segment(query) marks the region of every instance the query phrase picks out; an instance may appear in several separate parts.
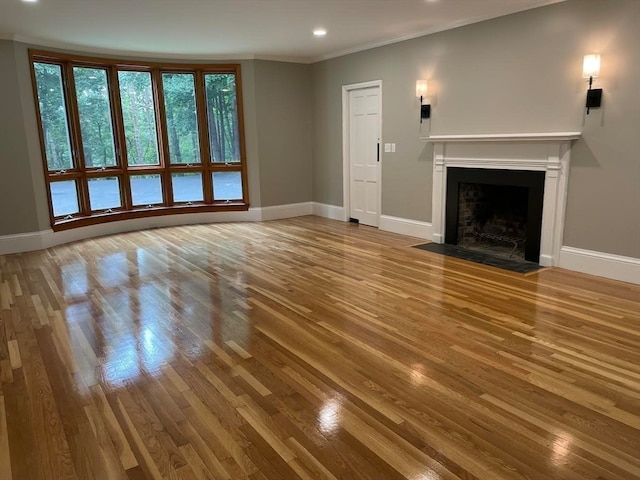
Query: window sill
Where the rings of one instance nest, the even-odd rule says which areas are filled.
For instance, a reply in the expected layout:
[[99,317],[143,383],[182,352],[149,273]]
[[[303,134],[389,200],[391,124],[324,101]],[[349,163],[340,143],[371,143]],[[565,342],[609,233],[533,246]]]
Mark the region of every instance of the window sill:
[[62,231],[82,227],[121,221],[127,220],[170,215],[190,214],[216,212],[226,212],[249,211],[249,205],[240,201],[235,201],[228,203],[221,203],[210,205],[199,204],[193,205],[178,205],[171,207],[166,207],[162,206],[147,208],[141,208],[134,210],[119,210],[111,212],[97,212],[90,216],[79,216],[69,219],[60,218],[55,220],[52,228],[54,232]]

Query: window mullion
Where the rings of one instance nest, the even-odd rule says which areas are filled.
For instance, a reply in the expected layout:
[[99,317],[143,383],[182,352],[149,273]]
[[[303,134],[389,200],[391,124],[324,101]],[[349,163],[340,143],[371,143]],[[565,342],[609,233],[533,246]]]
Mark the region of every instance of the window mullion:
[[81,134],[80,129],[79,110],[77,100],[74,76],[73,73],[73,64],[65,61],[64,66],[63,73],[67,98],[67,108],[69,119],[71,134],[72,149],[74,158],[74,167],[79,171],[79,176],[77,186],[80,208],[80,214],[84,216],[89,216],[91,212],[84,154]]
[[122,172],[120,184],[122,204],[125,210],[132,210],[132,199],[130,179],[128,169],[128,159],[124,128],[124,122],[122,113],[119,84],[117,66],[112,66],[108,68],[108,74],[107,78],[109,86],[111,107],[114,129],[114,140],[116,151],[116,158]]
[[211,164],[209,141],[209,128],[207,116],[207,108],[205,95],[204,76],[202,71],[198,69],[195,73],[196,106],[198,122],[200,151],[202,169],[204,193],[204,201],[207,205],[213,202],[213,184],[209,168]]
[[238,65],[234,69],[236,88],[236,122],[238,130],[240,154],[240,162],[242,166],[242,170],[241,174],[243,191],[243,201],[248,207],[249,203],[249,196],[247,172],[246,153],[244,119],[244,107],[241,71]]
[[159,146],[160,164],[163,168],[163,190],[166,206],[174,206],[171,173],[169,170],[170,160],[168,134],[165,105],[164,107],[164,95],[161,77],[161,71],[157,68],[152,70],[152,81],[157,122],[157,126],[159,141]]

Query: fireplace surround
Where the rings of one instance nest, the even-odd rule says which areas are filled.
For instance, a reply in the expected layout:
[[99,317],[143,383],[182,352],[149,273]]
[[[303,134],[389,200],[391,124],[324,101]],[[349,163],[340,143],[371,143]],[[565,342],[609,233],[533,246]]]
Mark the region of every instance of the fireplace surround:
[[[466,239],[485,235],[491,240],[505,239],[516,240],[524,246],[524,260],[539,263],[544,181],[544,172],[537,171],[465,168],[449,167],[447,171],[447,178],[445,214],[445,243],[455,245],[464,245]],[[462,212],[460,207],[469,203],[474,203],[466,212]],[[465,225],[467,219],[471,225]]]
[[544,172],[539,259],[532,259],[543,266],[558,266],[563,233],[571,147],[572,143],[580,137],[580,132],[549,133],[496,134],[452,135],[434,135],[420,139],[433,144],[432,226],[433,230],[432,240],[437,243],[444,243],[446,236],[447,180],[449,168]]

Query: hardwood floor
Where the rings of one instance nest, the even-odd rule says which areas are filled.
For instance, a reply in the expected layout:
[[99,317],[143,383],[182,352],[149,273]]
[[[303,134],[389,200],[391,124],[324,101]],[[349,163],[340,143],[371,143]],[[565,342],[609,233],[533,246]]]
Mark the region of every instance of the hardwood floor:
[[311,217],[264,223],[191,226],[139,232],[84,241],[39,252],[0,257],[0,480],[185,479],[360,479],[623,480],[640,479],[640,287],[555,269],[524,276],[409,248],[420,241],[360,226]]

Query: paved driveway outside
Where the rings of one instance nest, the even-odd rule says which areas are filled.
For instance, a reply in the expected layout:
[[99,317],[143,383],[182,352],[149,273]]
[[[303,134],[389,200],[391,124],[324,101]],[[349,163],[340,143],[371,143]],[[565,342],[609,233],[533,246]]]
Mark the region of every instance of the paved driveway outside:
[[[118,184],[116,179],[101,179],[90,182],[90,198],[93,211],[120,207],[120,201]],[[163,202],[159,178],[151,176],[133,176],[131,180],[134,204],[144,206]],[[51,183],[51,191],[55,216],[72,214],[78,212],[78,203],[73,181],[64,181]],[[214,185],[215,200],[233,200],[242,198],[241,172],[216,172],[213,177]],[[173,178],[174,199],[176,202],[199,201],[203,200],[203,193],[201,175],[178,176]]]

